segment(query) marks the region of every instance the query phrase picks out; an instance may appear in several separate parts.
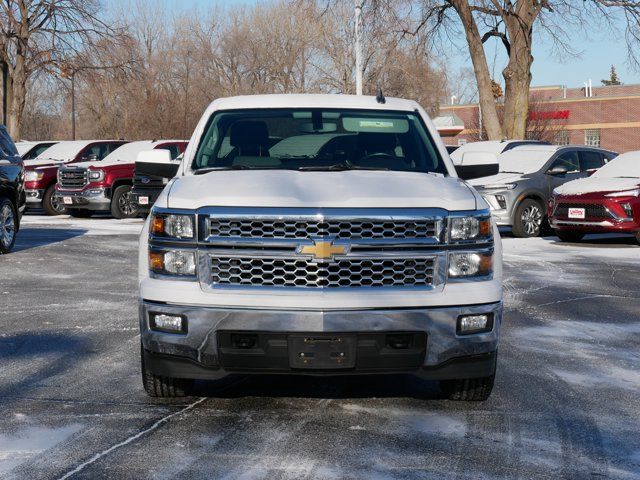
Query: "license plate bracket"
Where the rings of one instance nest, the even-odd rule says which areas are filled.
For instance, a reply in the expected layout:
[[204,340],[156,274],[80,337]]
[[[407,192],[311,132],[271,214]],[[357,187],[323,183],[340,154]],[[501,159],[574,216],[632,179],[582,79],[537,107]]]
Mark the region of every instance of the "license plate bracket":
[[288,344],[290,367],[297,369],[318,369],[322,370],[331,369],[342,369],[355,368],[356,362],[356,353],[357,335],[325,334],[309,334],[305,335],[288,335]]
[[569,208],[568,211],[568,218],[575,219],[584,219],[585,217],[585,209],[583,208]]
[[65,196],[64,198],[63,196],[63,204],[68,205],[72,205],[73,203],[73,199],[70,197]]

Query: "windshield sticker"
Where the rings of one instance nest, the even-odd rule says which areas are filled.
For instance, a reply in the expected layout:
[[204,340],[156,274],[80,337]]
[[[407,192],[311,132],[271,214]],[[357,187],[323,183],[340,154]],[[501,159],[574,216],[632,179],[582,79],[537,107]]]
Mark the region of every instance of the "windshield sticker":
[[374,132],[397,133],[406,133],[409,128],[409,122],[405,119],[387,119],[361,118],[345,117],[343,120],[343,126],[345,131],[352,132]]

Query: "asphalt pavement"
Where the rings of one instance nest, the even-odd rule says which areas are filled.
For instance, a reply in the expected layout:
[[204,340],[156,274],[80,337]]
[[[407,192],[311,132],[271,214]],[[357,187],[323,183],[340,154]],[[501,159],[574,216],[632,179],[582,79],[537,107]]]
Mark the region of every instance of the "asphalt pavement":
[[437,384],[408,377],[319,378],[266,376],[229,378],[220,389],[203,382],[197,386],[197,396],[178,400],[152,399],[145,395],[140,381],[136,275],[139,220],[49,218],[29,215],[20,231],[15,253],[0,257],[0,479],[190,479],[194,478],[263,479],[405,479],[475,479],[640,478],[640,248],[631,237],[589,237],[580,244],[562,244],[553,237],[522,240],[505,236],[505,311],[495,390],[489,400],[480,404],[442,400]]

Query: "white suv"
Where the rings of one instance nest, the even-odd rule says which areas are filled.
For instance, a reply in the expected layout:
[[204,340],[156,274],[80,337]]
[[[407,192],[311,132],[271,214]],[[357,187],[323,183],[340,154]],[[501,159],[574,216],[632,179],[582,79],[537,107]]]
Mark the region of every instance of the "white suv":
[[[157,200],[141,236],[139,263],[142,370],[145,389],[152,396],[183,396],[194,379],[219,379],[230,373],[326,374],[409,373],[440,381],[444,392],[452,399],[485,400],[493,386],[502,309],[501,244],[487,204],[475,190],[457,178],[448,154],[426,112],[414,101],[343,95],[266,95],[218,99],[206,110],[190,141],[177,174]],[[161,152],[141,153],[138,164],[150,175],[171,176],[169,158]]]

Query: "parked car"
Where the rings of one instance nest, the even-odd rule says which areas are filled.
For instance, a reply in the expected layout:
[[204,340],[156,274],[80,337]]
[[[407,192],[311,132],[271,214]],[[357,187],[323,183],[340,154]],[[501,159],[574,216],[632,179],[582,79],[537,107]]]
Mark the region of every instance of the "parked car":
[[92,161],[101,160],[114,150],[128,142],[120,140],[88,140],[84,141],[62,141],[46,150],[34,160],[29,161],[25,168],[25,185],[27,196],[27,208],[43,208],[47,215],[57,215],[65,213],[65,206],[55,198],[55,185],[57,181],[57,172],[60,165],[84,161]]
[[[141,174],[136,162],[133,183],[133,187],[131,193],[131,198],[133,202],[137,204],[139,215],[146,217],[150,211],[153,205],[171,178]],[[181,162],[182,156],[187,145],[186,140],[178,144],[174,144],[166,149],[170,151],[171,160],[177,164]]]
[[139,141],[126,144],[116,149],[102,160],[76,163],[62,166],[58,172],[58,182],[56,186],[55,200],[66,208],[69,214],[76,217],[89,217],[98,211],[109,212],[116,218],[130,218],[138,215],[137,204],[132,200],[131,195],[136,157],[141,151],[157,149],[178,150],[184,147],[184,141],[176,140],[164,140],[160,141]]
[[25,207],[24,176],[23,162],[5,126],[0,124],[0,254],[7,254],[13,249],[20,226],[21,217]]
[[555,229],[556,234],[562,241],[579,242],[586,233],[630,233],[635,235],[636,239],[640,244],[640,151],[624,153],[587,178],[573,181],[556,188],[549,204],[549,214],[551,226]]
[[554,189],[563,184],[579,178],[587,177],[615,157],[616,153],[596,148],[580,146],[562,146],[527,145],[509,150],[498,157],[500,172],[496,175],[472,180],[468,182],[479,191],[491,207],[492,214],[498,225],[511,227],[514,235],[518,237],[534,237],[539,235],[546,220],[546,205]]
[[[230,373],[258,373],[346,375],[366,373],[407,374],[440,380],[445,395],[454,400],[485,400],[493,386],[502,309],[501,244],[486,201],[457,177],[444,146],[425,110],[412,100],[334,94],[330,95],[265,95],[216,99],[204,113],[176,174],[157,200],[140,236],[139,255],[141,354],[144,387],[150,396],[183,396],[193,379],[218,379]],[[176,172],[168,151],[141,152],[142,173],[167,177]]]
[[43,153],[49,148],[59,142],[55,141],[21,141],[16,143],[16,147],[18,152],[24,161],[30,160],[34,159]]

